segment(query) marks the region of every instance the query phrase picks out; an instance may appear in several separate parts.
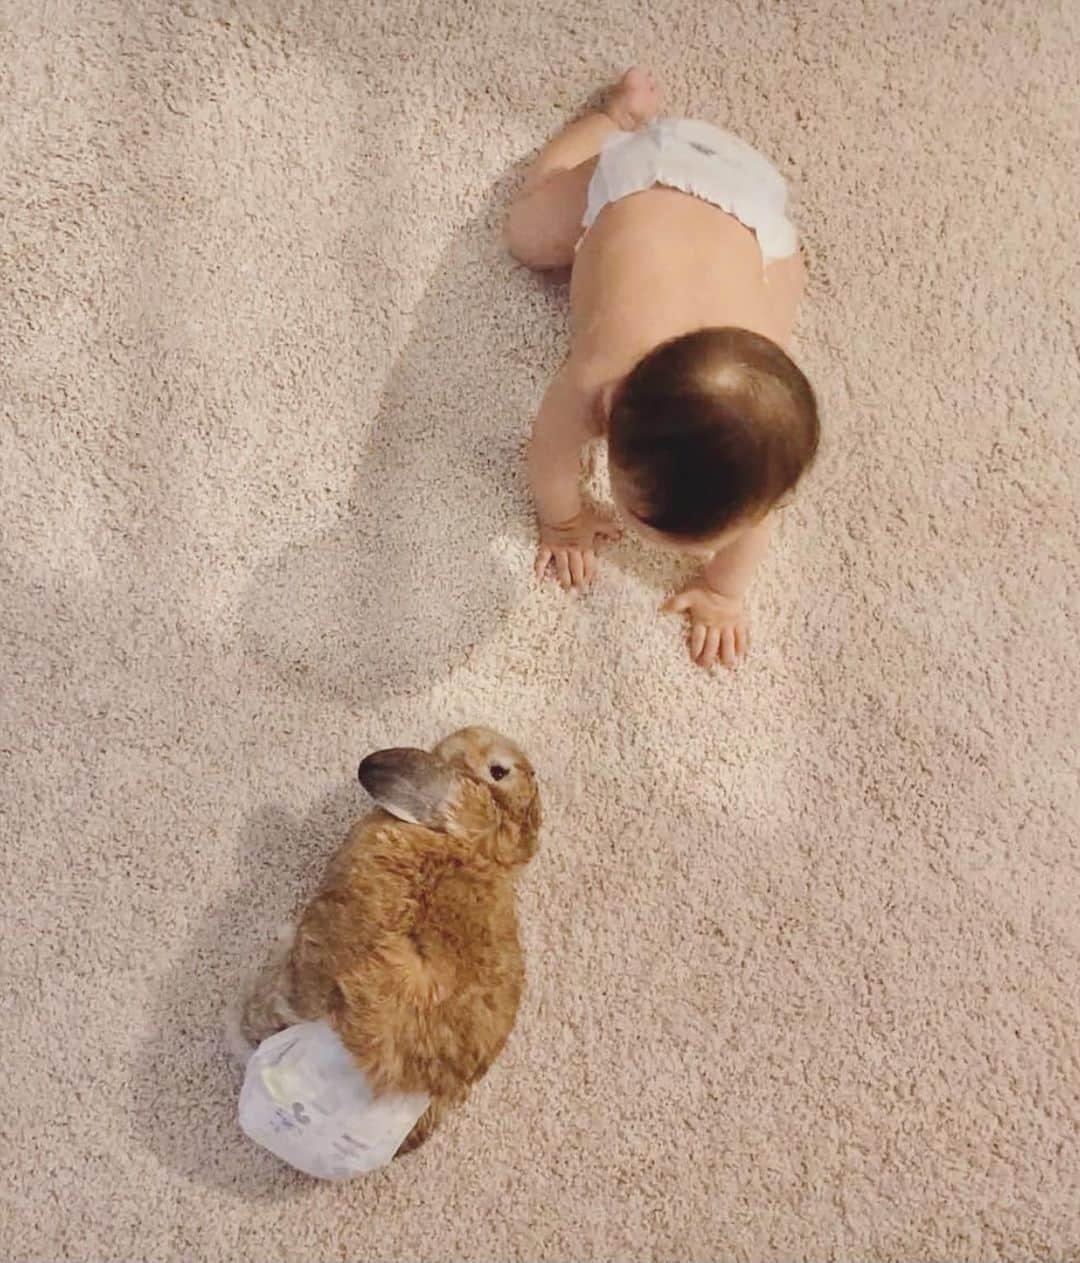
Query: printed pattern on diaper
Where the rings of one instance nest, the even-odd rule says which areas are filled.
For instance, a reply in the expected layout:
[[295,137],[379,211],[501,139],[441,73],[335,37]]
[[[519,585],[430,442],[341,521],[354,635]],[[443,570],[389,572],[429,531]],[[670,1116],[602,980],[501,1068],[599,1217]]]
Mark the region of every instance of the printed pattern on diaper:
[[289,1164],[316,1178],[343,1179],[375,1169],[389,1162],[429,1103],[427,1095],[417,1094],[375,1098],[367,1081],[331,1027],[322,1021],[296,1024],[264,1041],[249,1060],[239,1104],[239,1123],[245,1134]]

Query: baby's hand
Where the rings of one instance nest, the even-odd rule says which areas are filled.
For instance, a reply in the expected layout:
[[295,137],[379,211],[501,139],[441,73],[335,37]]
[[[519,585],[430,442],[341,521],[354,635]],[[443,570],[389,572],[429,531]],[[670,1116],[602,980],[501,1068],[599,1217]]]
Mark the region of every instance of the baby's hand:
[[742,598],[725,595],[712,590],[700,578],[660,607],[664,613],[689,614],[691,627],[690,646],[691,657],[700,666],[710,669],[718,660],[725,668],[733,668],[745,657],[750,645],[749,626]]
[[542,580],[549,568],[553,566],[556,579],[565,590],[582,589],[590,583],[595,573],[597,548],[604,543],[621,539],[621,529],[609,518],[590,509],[582,509],[573,519],[558,526],[541,523],[540,542],[535,564],[535,572],[538,579]]

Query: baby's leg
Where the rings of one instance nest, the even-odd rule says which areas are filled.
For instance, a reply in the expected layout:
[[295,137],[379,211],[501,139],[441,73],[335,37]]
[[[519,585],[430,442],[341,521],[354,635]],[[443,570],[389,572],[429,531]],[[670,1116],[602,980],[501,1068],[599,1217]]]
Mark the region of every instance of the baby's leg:
[[606,107],[571,123],[545,146],[526,174],[522,189],[510,208],[506,225],[506,242],[513,257],[537,270],[570,266],[586,206],[588,184],[595,167],[596,157],[607,138],[619,131],[634,131],[657,115],[660,101],[659,91],[650,72],[633,67],[614,87]]

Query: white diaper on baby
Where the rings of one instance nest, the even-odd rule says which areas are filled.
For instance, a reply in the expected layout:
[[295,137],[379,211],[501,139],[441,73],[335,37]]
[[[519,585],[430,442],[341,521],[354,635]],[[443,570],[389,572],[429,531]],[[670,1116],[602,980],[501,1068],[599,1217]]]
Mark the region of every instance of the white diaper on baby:
[[343,1179],[380,1168],[390,1161],[430,1102],[426,1094],[401,1094],[374,1099],[367,1079],[329,1024],[319,1021],[296,1024],[264,1040],[249,1059],[239,1102],[239,1124],[247,1136],[290,1165],[316,1178]]
[[616,134],[604,145],[588,189],[587,209],[582,223],[586,232],[606,205],[658,185],[675,188],[717,206],[755,232],[765,261],[789,257],[798,249],[797,232],[787,216],[788,193],[786,181],[767,158],[741,139],[713,125],[691,120],[665,119],[655,121],[636,132]]

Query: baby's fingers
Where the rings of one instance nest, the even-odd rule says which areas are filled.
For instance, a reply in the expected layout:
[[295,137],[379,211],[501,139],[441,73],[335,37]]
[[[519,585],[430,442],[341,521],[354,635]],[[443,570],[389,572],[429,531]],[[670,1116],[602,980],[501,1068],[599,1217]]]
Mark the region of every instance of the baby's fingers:
[[721,635],[720,629],[715,627],[708,627],[704,647],[698,661],[701,666],[708,669],[715,665],[720,647]]
[[541,547],[538,551],[534,565],[534,573],[538,582],[543,580],[553,557],[553,550],[549,547]]
[[691,629],[690,648],[691,656],[695,662],[699,660],[701,653],[704,648],[707,634],[707,627],[704,623],[694,622]]
[[720,642],[719,657],[723,666],[730,669],[735,667],[737,663],[737,658],[735,646],[735,634],[734,629],[729,627],[722,632]]
[[749,651],[750,643],[749,628],[743,624],[739,624],[735,626],[734,637],[734,645],[736,657],[740,659],[744,658]]
[[596,569],[596,552],[592,549],[583,550],[582,556],[584,567],[584,579],[586,585],[590,585],[595,577]]
[[570,555],[568,550],[560,549],[555,552],[555,563],[557,580],[565,590],[569,590],[573,583],[570,565]]
[[585,566],[582,551],[577,549],[572,549],[569,554],[569,564],[573,587],[580,588],[584,586],[585,578]]

